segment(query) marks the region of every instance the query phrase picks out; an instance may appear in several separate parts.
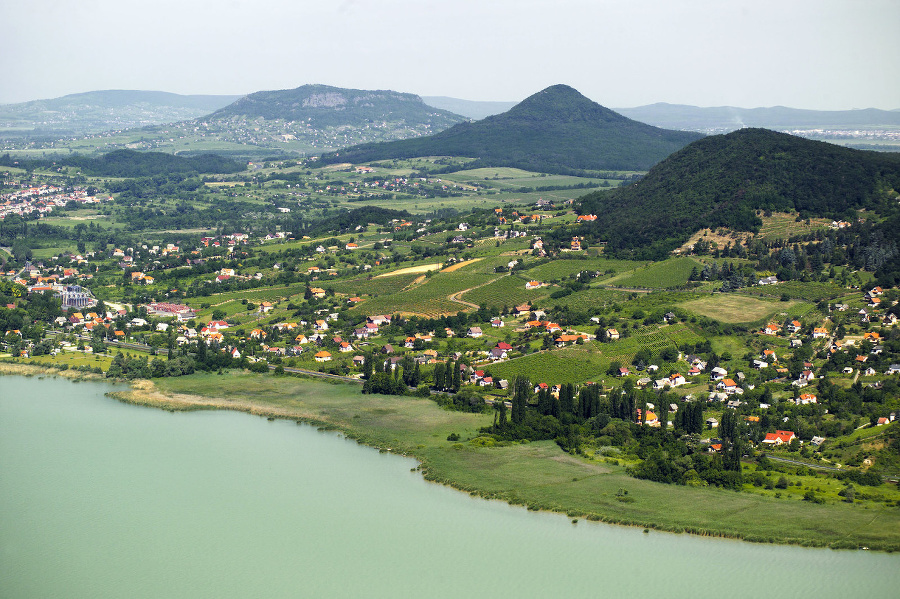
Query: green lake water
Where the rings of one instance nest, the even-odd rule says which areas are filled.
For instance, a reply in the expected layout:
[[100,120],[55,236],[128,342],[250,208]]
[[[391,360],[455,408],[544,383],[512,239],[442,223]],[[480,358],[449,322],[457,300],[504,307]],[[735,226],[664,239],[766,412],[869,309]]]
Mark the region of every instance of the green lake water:
[[111,386],[51,378],[0,377],[0,598],[108,598],[451,597],[743,597],[816,598],[900,597],[900,555],[763,545],[654,532],[585,522],[483,500],[422,480],[413,460],[379,452],[312,427],[229,412],[174,413],[123,404],[104,396]]

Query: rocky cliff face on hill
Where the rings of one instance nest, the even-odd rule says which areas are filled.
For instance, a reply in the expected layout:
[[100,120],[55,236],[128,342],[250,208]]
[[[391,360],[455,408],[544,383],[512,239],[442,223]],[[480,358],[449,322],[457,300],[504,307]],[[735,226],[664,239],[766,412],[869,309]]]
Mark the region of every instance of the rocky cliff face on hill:
[[267,120],[290,121],[301,121],[314,128],[337,127],[370,127],[390,123],[402,124],[406,129],[421,130],[432,134],[465,120],[458,115],[426,105],[419,96],[387,90],[366,90],[346,89],[320,85],[305,85],[295,89],[257,92],[244,97],[210,115],[207,120],[213,121],[238,117],[249,119],[262,118]]

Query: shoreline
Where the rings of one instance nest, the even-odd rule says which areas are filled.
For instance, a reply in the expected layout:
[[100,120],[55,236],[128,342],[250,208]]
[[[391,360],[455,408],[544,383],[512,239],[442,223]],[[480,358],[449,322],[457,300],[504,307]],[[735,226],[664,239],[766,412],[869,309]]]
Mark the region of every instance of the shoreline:
[[85,381],[100,382],[107,381],[106,377],[98,374],[80,371],[72,369],[61,369],[51,366],[47,366],[36,364],[0,361],[0,375],[15,375],[28,377],[40,375],[58,376],[76,381]]
[[[867,549],[889,553],[900,550],[900,545],[873,537],[867,538],[864,544],[847,538],[836,531],[822,539],[793,536],[774,537],[730,528],[726,522],[707,523],[701,526],[651,521],[659,513],[651,508],[643,510],[646,519],[615,514],[623,506],[611,502],[595,501],[596,510],[586,510],[572,497],[567,505],[562,494],[552,503],[538,501],[522,492],[529,489],[505,488],[491,489],[487,483],[478,484],[478,465],[467,463],[453,476],[452,468],[436,459],[434,453],[423,444],[411,445],[396,438],[388,443],[385,431],[371,430],[323,410],[310,407],[275,405],[260,400],[205,396],[195,393],[173,393],[161,391],[152,380],[130,381],[130,389],[106,392],[107,396],[124,403],[173,411],[217,410],[225,409],[273,419],[293,420],[341,433],[347,438],[382,452],[391,452],[416,459],[420,465],[416,467],[427,481],[441,484],[483,499],[498,500],[533,511],[543,511],[563,514],[572,519],[643,528],[648,530],[780,545],[853,550]],[[99,382],[108,380],[99,375],[67,371],[35,365],[0,363],[0,374],[27,376],[44,375]],[[627,485],[634,486],[654,485],[656,491],[678,493],[678,488],[628,478]],[[741,493],[705,489],[704,499],[712,502],[717,497],[740,497]],[[585,470],[586,462],[574,458],[566,464],[569,470]],[[471,454],[478,451],[458,443],[452,447],[457,454]],[[565,456],[552,456],[556,466],[561,466]],[[359,395],[369,401],[357,399],[357,403],[368,404],[374,396]],[[828,517],[838,517],[840,509],[836,507]],[[429,400],[425,400],[436,410],[441,410]],[[548,456],[542,455],[533,458],[542,461]],[[753,503],[754,496],[747,494],[746,499]],[[481,448],[485,455],[491,456],[491,451]],[[866,516],[878,519],[879,512]]]

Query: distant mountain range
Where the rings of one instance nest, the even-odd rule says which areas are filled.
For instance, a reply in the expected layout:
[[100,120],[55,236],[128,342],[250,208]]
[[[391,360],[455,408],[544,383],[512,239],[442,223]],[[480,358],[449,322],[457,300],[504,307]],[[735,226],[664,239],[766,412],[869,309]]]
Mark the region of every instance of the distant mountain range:
[[544,172],[568,173],[609,170],[646,170],[670,154],[702,136],[696,133],[660,129],[625,117],[590,100],[569,86],[555,85],[531,96],[504,113],[473,122],[464,122],[431,136],[388,143],[366,144],[347,148],[322,157],[323,162],[365,162],[384,159],[429,156],[459,156],[479,159],[475,166],[509,166]]
[[746,127],[759,127],[772,129],[843,128],[857,127],[862,128],[891,127],[900,125],[900,110],[887,111],[876,109],[868,109],[837,111],[820,111],[789,108],[779,106],[766,108],[708,107],[657,103],[635,108],[621,108],[616,110],[625,116],[660,127],[705,132],[727,132]]
[[237,100],[241,96],[221,95],[184,95],[155,91],[106,90],[67,95],[59,98],[33,101],[14,104],[0,105],[0,136],[7,138],[27,135],[32,137],[44,135],[54,137],[95,133],[112,130],[133,128],[191,119],[208,114]]
[[761,225],[756,210],[795,211],[802,217],[853,218],[858,209],[881,210],[887,189],[900,189],[900,153],[861,151],[764,129],[746,128],[728,134],[705,137],[676,152],[652,168],[639,183],[611,191],[591,194],[582,198],[582,210],[598,217],[590,226],[608,241],[610,251],[641,250],[657,257],[675,248],[699,229],[723,227],[744,231],[754,230]]
[[[4,121],[0,118],[0,138],[31,142],[36,139],[48,141],[43,147],[27,146],[36,149],[64,150],[66,145],[51,141],[79,133],[87,135],[106,129],[127,129],[94,141],[99,151],[131,149],[189,153],[211,153],[247,156],[270,156],[274,154],[316,154],[360,143],[397,140],[428,135],[464,121],[465,117],[427,105],[416,95],[396,92],[346,89],[320,85],[305,85],[295,89],[257,92],[243,97],[215,97],[205,103],[193,97],[190,109],[175,110],[172,105],[179,96],[144,92],[98,92],[93,95],[70,96],[63,99],[0,107],[0,113],[41,115],[40,129],[19,117],[9,120],[7,130],[3,131]],[[61,106],[65,106],[65,118],[59,116]],[[85,144],[73,143],[80,151]]]
[[[529,144],[545,144],[547,153],[569,152],[567,145],[583,150],[574,152],[573,172],[597,165],[584,159],[589,152],[602,156],[604,164],[637,164],[633,153],[626,162],[616,161],[608,145],[577,123],[562,124],[556,116],[548,123],[537,123],[533,113],[543,110],[534,104],[538,94],[521,103],[472,101],[440,96],[419,97],[415,95],[384,90],[353,90],[320,85],[306,85],[290,90],[263,91],[244,96],[214,95],[183,95],[154,91],[106,90],[0,106],[0,138],[7,149],[25,148],[67,152],[70,146],[79,152],[99,152],[125,148],[174,152],[218,152],[236,155],[317,154],[361,144],[430,136],[467,120],[485,121],[472,129],[461,127],[440,140],[445,146],[470,152],[477,148],[485,161],[534,165]],[[642,135],[633,121],[667,129],[708,133],[727,132],[746,126],[792,131],[806,136],[887,149],[896,149],[900,110],[813,111],[780,107],[747,109],[732,107],[705,108],[660,103],[642,107],[616,109],[614,114],[631,119],[630,125],[605,123],[609,127]],[[579,108],[576,114],[604,122],[597,109],[608,110],[594,103],[594,114]],[[58,140],[99,135],[105,139],[85,144]],[[658,132],[648,134],[652,145],[676,148],[684,143],[667,146]],[[492,140],[516,144],[514,148],[492,148]],[[844,130],[847,135],[832,135],[811,129]],[[858,136],[852,129],[878,132]],[[582,108],[591,102],[579,94]],[[622,146],[625,138],[619,136],[615,144]],[[648,153],[661,159],[665,152]],[[565,157],[560,154],[553,159],[555,164]],[[556,135],[570,136],[565,140],[552,138]],[[568,101],[557,97],[561,108]]]

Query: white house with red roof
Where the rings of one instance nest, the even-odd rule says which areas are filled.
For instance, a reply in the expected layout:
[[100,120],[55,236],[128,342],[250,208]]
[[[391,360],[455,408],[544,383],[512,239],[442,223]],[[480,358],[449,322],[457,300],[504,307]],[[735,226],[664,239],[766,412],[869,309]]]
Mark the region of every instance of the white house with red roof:
[[776,430],[776,433],[768,433],[762,442],[771,445],[778,446],[789,443],[797,437],[792,431],[788,431]]

